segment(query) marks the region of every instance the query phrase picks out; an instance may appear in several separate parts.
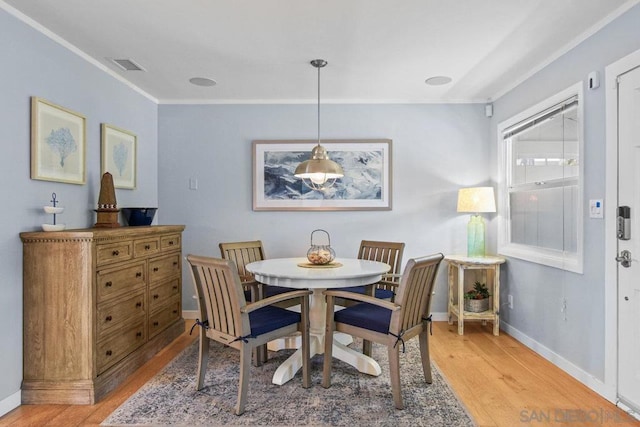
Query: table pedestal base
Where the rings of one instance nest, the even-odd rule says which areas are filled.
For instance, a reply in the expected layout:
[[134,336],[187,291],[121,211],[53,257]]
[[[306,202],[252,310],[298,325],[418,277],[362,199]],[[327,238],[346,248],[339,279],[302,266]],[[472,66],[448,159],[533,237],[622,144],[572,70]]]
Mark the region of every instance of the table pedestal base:
[[[350,335],[337,333],[334,337],[334,340],[332,353],[333,357],[343,361],[356,368],[360,372],[375,376],[381,375],[381,369],[378,363],[373,359],[346,346],[354,340]],[[302,350],[298,349],[286,360],[279,366],[274,374],[272,381],[273,384],[282,385],[294,377],[297,372],[302,366]],[[310,357],[324,353],[324,335],[310,335]]]
[[[297,334],[284,338],[282,338],[271,341],[267,344],[267,350],[275,352],[286,349],[297,349],[301,348],[302,343],[300,334],[298,332]],[[334,340],[346,346],[350,345],[353,341],[353,336],[339,332],[334,332]]]

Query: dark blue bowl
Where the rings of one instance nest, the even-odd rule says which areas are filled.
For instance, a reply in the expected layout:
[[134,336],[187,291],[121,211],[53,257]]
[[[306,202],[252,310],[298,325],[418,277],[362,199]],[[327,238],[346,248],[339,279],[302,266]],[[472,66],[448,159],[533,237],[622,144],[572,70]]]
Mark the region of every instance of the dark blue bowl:
[[124,217],[126,221],[129,226],[146,226],[151,225],[156,212],[157,208],[128,207],[129,208],[121,208]]

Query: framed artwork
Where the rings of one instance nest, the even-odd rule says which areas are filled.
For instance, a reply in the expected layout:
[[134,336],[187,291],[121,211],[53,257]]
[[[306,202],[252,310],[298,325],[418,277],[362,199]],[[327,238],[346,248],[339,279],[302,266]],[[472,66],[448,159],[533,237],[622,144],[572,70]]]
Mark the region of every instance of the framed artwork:
[[294,176],[296,166],[309,158],[317,140],[284,141],[269,141],[263,140],[253,141],[253,211],[268,210],[391,210],[392,183],[391,140],[385,139],[371,140],[324,140],[320,143],[328,152],[330,159],[341,165],[345,176],[338,179],[332,187],[321,191],[310,189],[299,179]]
[[37,97],[31,97],[31,179],[77,184],[84,184],[86,179],[85,164],[86,134],[86,118],[80,114]]
[[135,189],[136,185],[136,161],[137,139],[136,135],[126,130],[110,125],[102,123],[101,128],[101,144],[102,150],[101,154],[102,162],[101,174],[108,172],[112,175],[115,188],[128,189]]

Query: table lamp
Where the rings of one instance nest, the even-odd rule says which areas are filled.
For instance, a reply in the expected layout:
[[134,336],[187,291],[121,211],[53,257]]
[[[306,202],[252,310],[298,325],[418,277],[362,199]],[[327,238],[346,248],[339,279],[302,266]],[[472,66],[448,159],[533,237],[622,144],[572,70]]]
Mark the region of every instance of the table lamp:
[[481,257],[485,256],[485,225],[484,220],[480,213],[496,212],[495,200],[493,187],[475,187],[473,188],[463,188],[459,190],[458,195],[457,212],[462,213],[472,213],[470,220],[467,226],[467,256],[472,257]]

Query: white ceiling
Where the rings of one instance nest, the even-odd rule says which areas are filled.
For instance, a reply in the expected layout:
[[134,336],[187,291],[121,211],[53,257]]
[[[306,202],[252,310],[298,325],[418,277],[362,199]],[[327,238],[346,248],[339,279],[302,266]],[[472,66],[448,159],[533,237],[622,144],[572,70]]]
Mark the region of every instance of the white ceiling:
[[[322,102],[484,102],[495,99],[621,14],[640,0],[89,0],[0,0],[0,6],[129,82],[151,98],[161,103],[182,102],[317,102],[317,71],[308,62],[320,57],[329,63],[321,72]],[[146,71],[122,71],[109,58],[128,58],[141,65]],[[424,79],[440,75],[450,76],[454,80],[445,86],[427,86]],[[207,77],[218,81],[213,87],[197,87],[187,81],[192,77]]]

